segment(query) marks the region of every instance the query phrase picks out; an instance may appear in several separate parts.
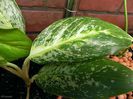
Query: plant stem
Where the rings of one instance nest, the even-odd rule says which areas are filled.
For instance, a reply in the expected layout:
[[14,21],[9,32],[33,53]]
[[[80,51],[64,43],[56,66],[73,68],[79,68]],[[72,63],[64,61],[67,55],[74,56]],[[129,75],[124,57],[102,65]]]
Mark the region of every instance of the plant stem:
[[17,76],[21,78],[23,78],[22,75],[23,75],[21,69],[20,70],[19,66],[16,65],[12,63],[7,62],[9,63],[6,63],[4,66],[0,67],[8,71]]
[[128,19],[127,6],[127,0],[124,0],[124,10],[125,22],[125,31],[128,32]]
[[26,99],[29,99],[30,97],[30,86],[31,85],[27,86],[27,92]]
[[3,66],[0,67],[6,70],[19,77],[23,79],[25,83],[27,88],[27,92],[26,99],[29,99],[30,95],[30,88],[31,84],[34,80],[36,76],[36,75],[32,77],[32,79],[29,78],[29,73],[30,61],[27,57],[26,60],[24,62],[22,69],[18,68],[20,67],[12,63],[7,62],[9,63],[7,63]]
[[22,73],[22,70],[19,68],[20,67],[15,64],[11,63],[7,63],[7,66],[11,67],[18,71],[18,72]]
[[30,89],[31,85],[34,81],[37,75],[37,74],[31,77],[33,78],[30,78],[29,75],[30,63],[30,59],[27,57],[24,62],[22,68],[22,70],[24,78],[25,83],[27,87],[27,92],[26,99],[29,99],[30,97]]
[[65,17],[64,15],[65,18],[72,16],[72,12],[74,11],[72,11],[74,4],[75,0],[67,0],[67,5],[65,13]]
[[35,76],[34,74],[31,78],[31,82],[32,84],[38,75],[37,73]]
[[34,75],[30,80],[29,73],[30,63],[30,59],[28,58],[26,58],[23,64],[22,68],[23,69],[19,68],[20,67],[15,64],[7,62],[8,63],[6,63],[2,66],[0,66],[2,68],[6,70],[19,77],[23,79],[25,83],[27,88],[27,92],[26,99],[29,99],[30,97],[30,89],[31,85],[34,81],[37,75]]
[[28,58],[26,58],[22,67],[22,70],[25,76],[25,78],[29,79],[29,73],[30,63],[30,59]]

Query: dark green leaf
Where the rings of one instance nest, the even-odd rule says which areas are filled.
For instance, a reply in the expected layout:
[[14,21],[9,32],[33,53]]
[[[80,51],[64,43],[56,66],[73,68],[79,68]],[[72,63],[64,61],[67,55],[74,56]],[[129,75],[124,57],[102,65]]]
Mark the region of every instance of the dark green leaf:
[[24,22],[23,17],[21,14],[21,12],[18,6],[19,5],[17,5],[15,0],[0,0],[0,28],[2,29],[6,29],[17,28],[21,30],[21,32],[22,30],[24,34],[25,32],[25,26]]
[[36,81],[37,85],[41,87],[43,90],[56,95],[60,95],[77,99],[108,99],[108,97],[117,95],[125,93],[133,90],[133,71],[124,66],[120,64],[107,59],[100,59],[98,60],[97,60],[89,62],[76,63],[70,64],[71,63],[55,64],[50,64],[42,69],[41,70],[38,75]]
[[20,58],[28,56],[30,50],[31,44],[32,43],[30,39],[23,33],[18,29],[7,29],[3,30],[5,29],[0,29],[0,56],[4,58],[4,59],[8,61],[12,61]]
[[106,22],[99,19],[86,17],[70,17],[72,18],[63,19],[56,22],[51,25],[47,28],[37,37],[32,46],[30,56],[29,56],[34,62],[42,64],[48,62],[79,62],[87,60],[90,60],[94,58],[100,57],[104,57],[110,54],[115,54],[119,52],[119,51],[129,47],[132,43],[133,38],[130,36],[124,31],[118,27],[112,24]]

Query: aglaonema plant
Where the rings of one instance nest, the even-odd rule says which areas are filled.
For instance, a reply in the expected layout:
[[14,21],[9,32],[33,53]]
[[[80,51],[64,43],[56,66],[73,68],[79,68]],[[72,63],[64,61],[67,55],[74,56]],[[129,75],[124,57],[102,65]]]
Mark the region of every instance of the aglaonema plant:
[[[118,27],[110,23],[101,20],[96,18],[82,17],[72,17],[60,20],[55,22],[42,31],[38,36],[32,43],[30,39],[26,36],[25,31],[25,26],[23,18],[15,0],[1,0],[0,13],[0,66],[5,69],[16,75],[24,80],[27,87],[27,95],[26,99],[29,99],[30,85],[35,80],[36,84],[45,91],[46,91],[55,95],[59,95],[71,98],[80,99],[107,99],[108,97],[117,95],[128,92],[133,90],[133,71],[130,69],[118,63],[113,61],[108,58],[109,55],[123,55],[119,52],[123,52],[131,46],[133,38],[124,31]],[[39,72],[39,73],[30,78],[29,76],[30,60],[39,64],[46,64]],[[22,68],[10,62],[18,59],[23,57],[27,57],[24,62]]]
[[112,61],[107,58],[108,55],[118,55],[120,51],[123,51],[129,47],[132,43],[133,38],[124,31],[118,27],[114,25],[95,18],[81,17],[72,17],[60,20],[54,23],[44,30],[35,40],[32,45],[30,55],[27,57],[38,64],[45,64],[44,68],[41,70],[36,78],[36,83],[45,91],[58,95],[80,99],[95,99],[99,98],[103,99],[107,99],[107,97],[116,95],[131,91],[133,87],[131,83],[133,83],[132,76],[133,71],[125,67],[118,63]]

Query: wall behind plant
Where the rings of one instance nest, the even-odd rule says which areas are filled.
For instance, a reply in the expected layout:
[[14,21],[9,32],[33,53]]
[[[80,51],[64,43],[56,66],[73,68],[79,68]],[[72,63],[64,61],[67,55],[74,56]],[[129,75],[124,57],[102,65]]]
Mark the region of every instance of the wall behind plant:
[[[57,20],[58,20],[64,17],[64,14],[66,10],[66,6],[67,0],[17,0],[17,2],[21,8],[23,14],[26,21],[27,32],[29,36],[33,39],[35,38],[37,34],[50,24]],[[115,24],[124,29],[124,17],[123,10],[124,12],[123,5],[123,0],[75,0],[75,3],[73,9],[73,10],[77,12],[73,12],[73,15],[80,16],[90,16],[97,17],[112,23]],[[133,8],[132,3],[133,5],[133,0],[127,0],[128,9],[129,21],[129,33],[132,34],[133,34]]]

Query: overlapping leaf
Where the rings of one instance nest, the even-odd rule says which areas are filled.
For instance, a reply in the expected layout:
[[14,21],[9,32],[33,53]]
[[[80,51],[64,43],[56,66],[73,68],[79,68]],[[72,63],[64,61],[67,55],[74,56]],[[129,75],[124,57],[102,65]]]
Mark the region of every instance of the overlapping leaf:
[[0,67],[7,63],[7,62],[4,58],[0,56]]
[[[105,59],[106,56],[112,54],[116,54],[121,51],[129,47],[132,43],[133,38],[117,26],[111,24],[98,19],[85,17],[73,17],[61,20],[60,20],[51,25],[42,32],[33,43],[29,58],[37,63],[41,64],[46,63],[44,68],[40,71],[36,79],[37,85],[41,87],[43,90],[56,95],[61,95],[67,97],[78,99],[107,99],[108,97],[128,92],[133,90],[133,71],[129,69],[118,63],[112,61],[108,59]],[[48,64],[49,61],[52,64]]]
[[19,5],[17,5],[15,0],[0,0],[0,29],[5,29],[18,28],[19,29],[25,33],[25,26],[23,18],[21,14],[21,12],[18,6]]
[[20,58],[28,56],[30,50],[31,44],[31,40],[24,34],[19,30],[17,29],[0,29],[0,56],[4,58],[8,61],[11,61],[16,60]]
[[108,97],[117,95],[125,93],[133,90],[133,71],[122,65],[113,61],[106,59],[100,59],[93,61],[89,62],[75,63],[51,64],[49,65],[44,67],[39,73],[36,80],[37,85],[41,87],[43,90],[56,95],[60,95],[76,99],[108,99]]
[[0,14],[0,28],[4,29],[8,29],[13,28],[11,24],[2,14],[1,12]]
[[31,45],[31,41],[25,34],[25,26],[23,18],[20,10],[15,0],[0,0],[0,56],[2,60],[1,61],[2,64],[4,61],[13,61],[18,59],[24,57],[28,56]]
[[118,27],[112,24],[103,21],[99,19],[86,17],[70,17],[72,18],[63,19],[56,22],[51,25],[47,28],[37,37],[32,46],[30,56],[29,56],[34,62],[42,64],[49,62],[79,62],[87,60],[91,60],[91,59],[99,57],[106,56],[110,54],[115,54],[121,50],[122,50],[129,47],[132,43],[133,38],[130,36],[128,34]]

